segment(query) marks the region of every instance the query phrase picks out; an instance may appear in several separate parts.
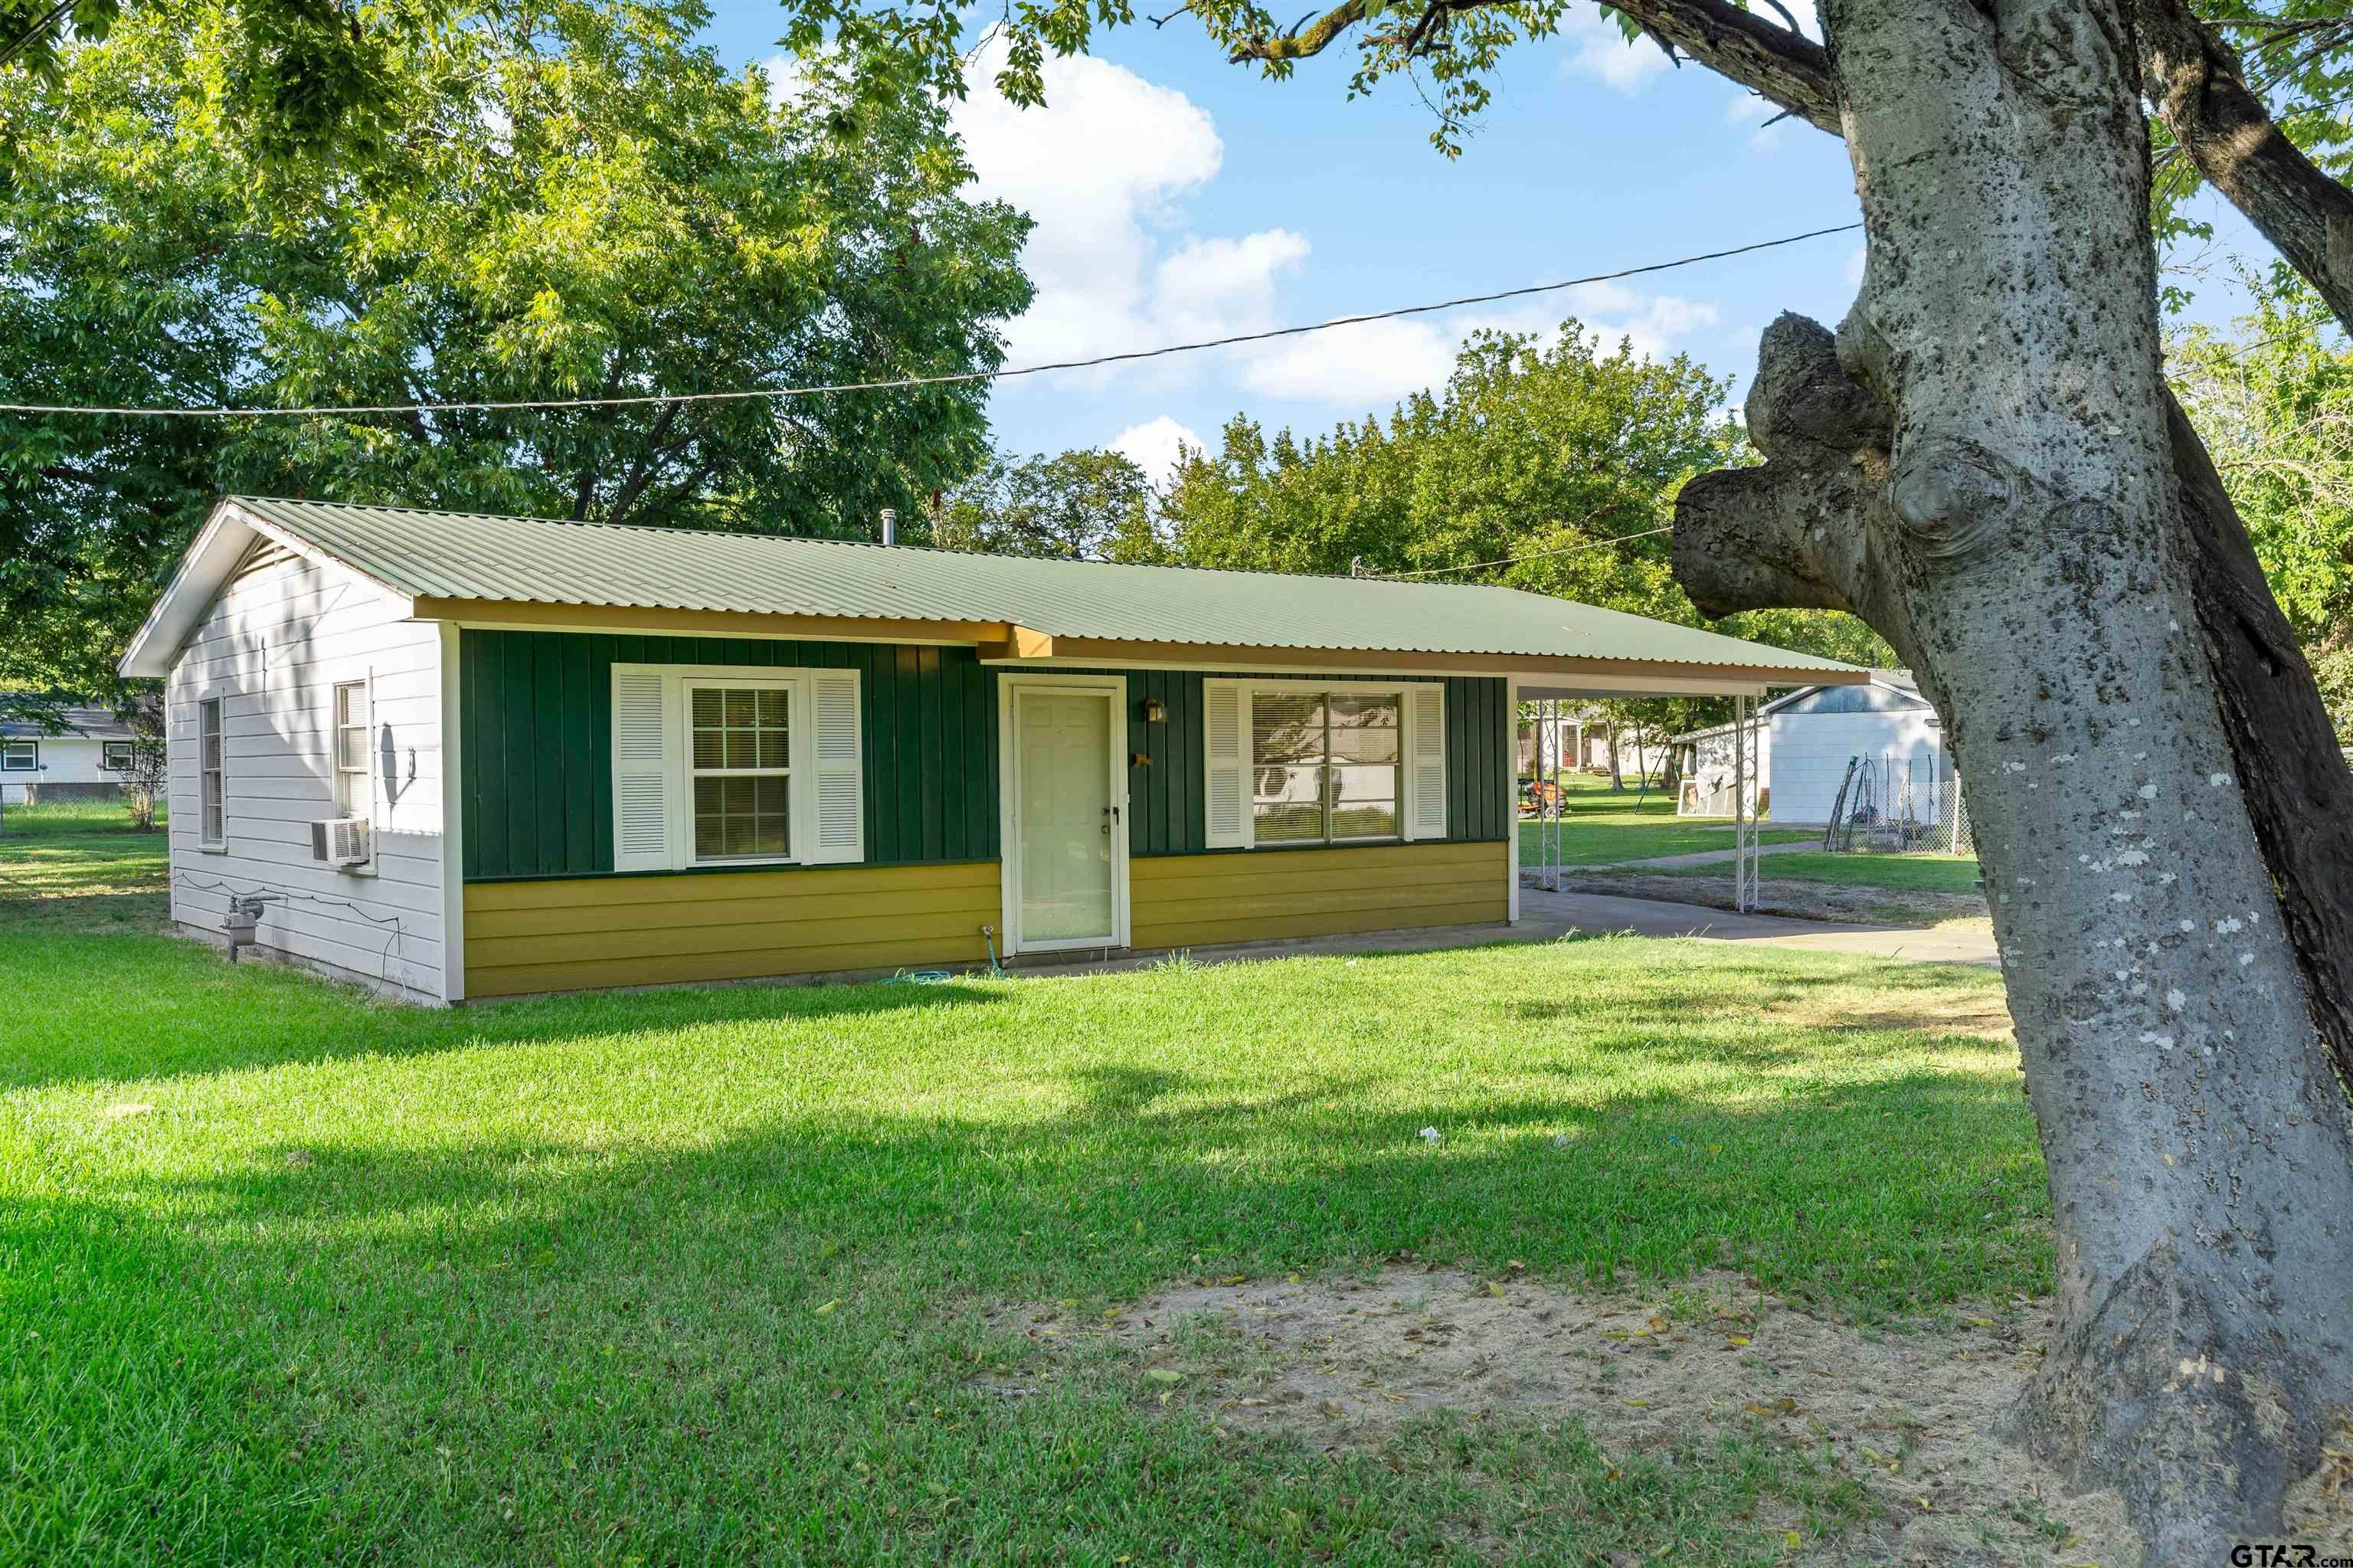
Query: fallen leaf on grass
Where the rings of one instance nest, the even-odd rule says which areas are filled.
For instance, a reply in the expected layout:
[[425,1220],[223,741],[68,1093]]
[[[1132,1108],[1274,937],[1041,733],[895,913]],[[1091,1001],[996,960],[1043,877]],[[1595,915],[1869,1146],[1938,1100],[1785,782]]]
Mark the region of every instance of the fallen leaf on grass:
[[834,1313],[842,1304],[840,1298],[834,1298],[812,1309],[812,1315],[822,1317]]
[[1146,1371],[1144,1375],[1148,1380],[1157,1383],[1173,1384],[1182,1382],[1186,1374],[1176,1370],[1165,1368],[1154,1368]]

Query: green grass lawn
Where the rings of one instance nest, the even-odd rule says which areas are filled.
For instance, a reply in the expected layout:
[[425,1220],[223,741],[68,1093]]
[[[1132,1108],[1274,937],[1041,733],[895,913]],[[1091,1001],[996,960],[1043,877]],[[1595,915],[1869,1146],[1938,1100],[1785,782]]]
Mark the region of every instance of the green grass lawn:
[[119,802],[73,801],[5,809],[5,832],[0,832],[0,929],[56,931],[89,928],[150,927],[162,917],[166,838],[160,811],[155,832],[132,832],[124,809]]
[[[1556,859],[1562,864],[1590,865],[1704,852],[1733,850],[1730,819],[1677,818],[1673,798],[1654,789],[1645,799],[1632,786],[1621,793],[1611,789],[1608,779],[1577,774],[1565,780],[1564,817]],[[1538,824],[1525,819],[1520,823],[1522,864],[1535,864],[1540,853]],[[1784,842],[1820,836],[1805,830],[1776,830],[1767,827],[1759,832],[1760,842]]]
[[[1794,853],[1763,857],[1759,862],[1760,875],[1766,878],[1839,884],[1912,892],[1924,891],[1970,894],[1978,891],[1978,864],[1974,856],[1926,853],[1883,854],[1862,853]],[[1670,874],[1724,874],[1719,868],[1661,868]]]
[[[0,1063],[0,1562],[443,1563],[1486,1562],[1766,1563],[1803,1558],[1758,1511],[1795,1520],[1808,1542],[1852,1525],[1858,1494],[1820,1459],[1730,1427],[1665,1455],[1606,1454],[1572,1422],[1426,1420],[1336,1459],[1293,1437],[1229,1433],[1113,1355],[1068,1377],[1043,1351],[980,1322],[990,1303],[1055,1300],[1092,1316],[1169,1279],[1369,1268],[1400,1253],[1564,1281],[1666,1279],[1715,1264],[1861,1315],[2050,1285],[2044,1180],[2008,1043],[1922,1020],[1999,1011],[1999,979],[1971,970],[1635,939],[940,985],[688,990],[417,1011],[150,933],[159,901],[129,881],[100,834],[91,872],[34,857],[52,891],[124,902],[73,923],[0,906],[0,983],[13,1001]],[[1018,1401],[974,1386],[976,1374],[1036,1388]]]

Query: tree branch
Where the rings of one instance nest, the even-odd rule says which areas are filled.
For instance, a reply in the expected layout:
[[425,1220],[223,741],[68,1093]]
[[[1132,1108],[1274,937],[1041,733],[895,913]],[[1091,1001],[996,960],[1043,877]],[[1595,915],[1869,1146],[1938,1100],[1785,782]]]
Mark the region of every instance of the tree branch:
[[2292,266],[2314,286],[2347,330],[2353,330],[2353,193],[2321,170],[2282,132],[2250,83],[2236,52],[2193,13],[2186,0],[2135,0],[2133,16],[2147,90],[2168,127],[2204,176],[2274,243]]
[[1346,0],[1303,31],[1299,29],[1270,38],[1251,38],[1236,45],[1229,62],[1291,60],[1304,58],[1319,54],[1350,27],[1365,19],[1363,0]]
[[[2272,594],[2238,514],[2185,412],[2168,395],[2168,432],[2199,627],[2240,787],[2273,881],[2317,1029],[2346,1086],[2353,1085],[2353,781],[2294,634]],[[1746,411],[1753,441],[1768,456],[1764,466],[1704,473],[1687,483],[1677,499],[1672,570],[1703,613],[1712,617],[1765,608],[1828,608],[1858,613],[1919,668],[1896,588],[1899,529],[1888,503],[1888,412],[1873,395],[1845,375],[1831,334],[1812,321],[1785,313],[1765,334]],[[2344,1087],[2314,1084],[2312,1104],[2341,1104]]]
[[[1830,134],[1843,135],[1828,55],[1824,47],[1724,0],[1612,0],[1618,9],[1645,29],[1702,64],[1751,88]],[[1229,56],[1233,62],[1304,59],[1320,53],[1365,17],[1364,0],[1346,0],[1308,26],[1279,37],[1245,39]],[[1469,10],[1504,0],[1466,0],[1431,9]]]
[[1909,632],[1884,597],[1872,544],[1884,503],[1891,424],[1883,406],[1841,368],[1832,334],[1812,320],[1784,313],[1766,331],[1745,411],[1751,440],[1769,459],[1763,466],[1712,471],[1694,478],[1678,495],[1672,540],[1672,569],[1703,614],[1715,618],[1748,609],[1830,608],[1859,614],[1901,649]]

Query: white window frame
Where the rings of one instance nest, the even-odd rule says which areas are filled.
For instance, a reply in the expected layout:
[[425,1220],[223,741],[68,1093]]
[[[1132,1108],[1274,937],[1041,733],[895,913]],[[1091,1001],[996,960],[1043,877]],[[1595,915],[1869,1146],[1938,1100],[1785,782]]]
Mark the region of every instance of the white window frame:
[[[108,739],[102,741],[99,766],[103,770],[123,771],[132,767],[134,741],[128,740]],[[121,760],[110,760],[118,747],[121,752]]]
[[[10,739],[0,743],[0,771],[14,772],[31,772],[39,770],[38,740],[22,739]],[[21,747],[25,753],[26,760],[19,762],[15,759]]]
[[[609,672],[615,705],[610,750],[613,773],[615,870],[620,873],[857,864],[865,862],[863,673],[855,667],[803,666],[679,665],[616,661]],[[730,683],[788,690],[791,704],[788,760],[791,853],[784,856],[701,860],[692,853],[691,725],[689,688]],[[638,732],[660,736],[660,758],[629,749],[621,706],[625,685],[659,684],[660,714],[658,730]],[[848,756],[829,755],[820,727],[830,721],[820,700],[828,684],[849,682],[850,709]],[[642,797],[641,785],[659,789],[662,847],[629,848],[631,800]],[[828,839],[829,829],[846,835]]]
[[[673,813],[673,829],[683,836],[676,841],[682,866],[693,868],[800,864],[805,834],[815,832],[816,798],[809,785],[813,769],[801,765],[814,739],[809,727],[814,716],[807,673],[794,669],[758,674],[687,674],[678,684],[679,745],[678,763],[679,803]],[[780,769],[700,768],[693,762],[692,693],[699,690],[785,691],[786,697],[787,747],[786,767]],[[789,853],[781,856],[698,856],[695,848],[695,781],[702,777],[771,778],[779,772],[786,776],[786,830]]]
[[[1293,679],[1234,679],[1240,695],[1240,736],[1242,748],[1241,849],[1278,851],[1377,847],[1418,842],[1410,827],[1416,817],[1415,783],[1411,752],[1412,696],[1417,691],[1443,690],[1442,682],[1405,680],[1388,681]],[[1255,696],[1259,692],[1394,695],[1399,703],[1399,780],[1397,802],[1398,831],[1395,835],[1289,841],[1261,845],[1255,837],[1253,734]],[[1205,758],[1212,748],[1203,745]]]
[[[328,715],[329,759],[334,806],[343,816],[375,821],[372,755],[374,736],[372,679],[364,676],[333,683],[330,688],[330,705]],[[361,734],[360,764],[355,768],[343,763],[342,745],[344,731],[356,729]],[[356,723],[344,723],[342,697],[346,691],[356,691],[360,716]]]
[[[209,853],[226,853],[227,842],[227,694],[216,693],[199,697],[196,705],[197,836],[200,849]],[[215,743],[216,761],[206,767],[206,744],[208,737]],[[211,832],[212,818],[217,815],[219,832]],[[209,788],[216,811],[206,805]],[[206,726],[208,717],[212,726],[208,734]]]

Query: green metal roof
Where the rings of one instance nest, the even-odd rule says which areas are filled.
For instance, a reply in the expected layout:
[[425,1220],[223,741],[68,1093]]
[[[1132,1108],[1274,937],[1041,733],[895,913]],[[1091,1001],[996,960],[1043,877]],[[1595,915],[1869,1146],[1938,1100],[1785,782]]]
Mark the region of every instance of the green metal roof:
[[1008,623],[1053,637],[1270,647],[1636,661],[1725,667],[1808,680],[1853,673],[1842,663],[1546,596],[1496,587],[1035,559],[836,541],[591,524],[234,496],[220,510],[293,537],[406,596],[559,605]]

